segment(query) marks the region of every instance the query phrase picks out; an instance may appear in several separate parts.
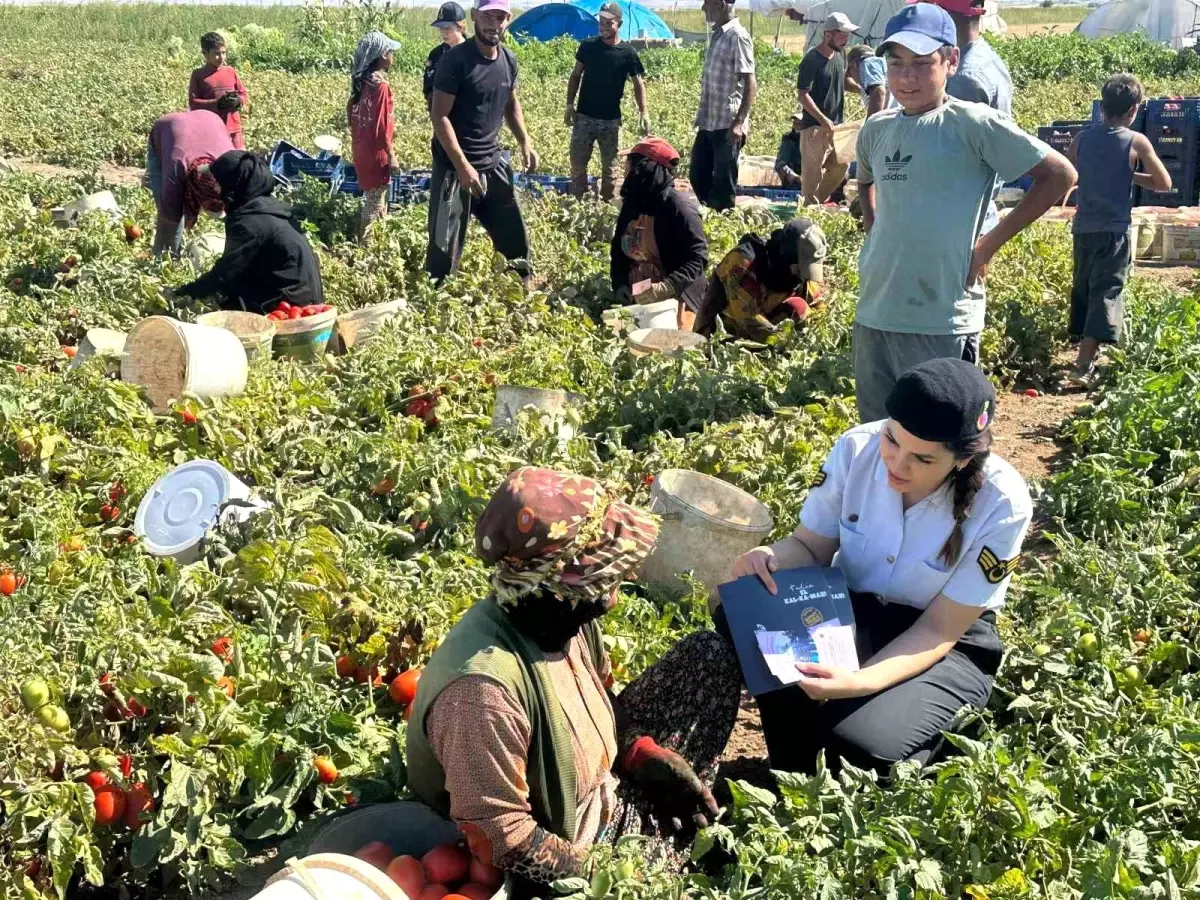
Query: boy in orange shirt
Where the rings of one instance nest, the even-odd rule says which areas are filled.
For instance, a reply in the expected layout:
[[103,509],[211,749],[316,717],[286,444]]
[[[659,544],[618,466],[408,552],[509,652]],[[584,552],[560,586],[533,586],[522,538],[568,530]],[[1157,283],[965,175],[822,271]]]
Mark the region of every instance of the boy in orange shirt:
[[219,33],[209,32],[201,37],[201,47],[206,65],[193,71],[189,87],[189,110],[210,110],[224,119],[231,140],[235,149],[245,149],[245,144],[239,110],[245,108],[248,102],[248,95],[235,69],[226,62],[227,50],[224,38]]

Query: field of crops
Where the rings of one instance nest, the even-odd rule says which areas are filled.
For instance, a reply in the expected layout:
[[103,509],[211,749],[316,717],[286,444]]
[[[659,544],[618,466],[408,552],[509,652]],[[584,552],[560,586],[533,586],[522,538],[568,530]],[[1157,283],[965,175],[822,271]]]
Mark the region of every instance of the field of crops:
[[[48,209],[98,185],[90,173],[66,180],[14,175],[0,180],[0,884],[4,897],[136,896],[146,888],[205,892],[229,883],[244,862],[325,812],[405,793],[403,712],[371,677],[420,663],[488,583],[472,551],[473,521],[504,472],[526,462],[607,478],[644,504],[649,475],[674,466],[724,477],[767,502],[784,534],[833,439],[855,420],[848,351],[860,237],[847,217],[825,216],[834,289],[826,309],[803,331],[786,331],[765,354],[720,342],[687,359],[634,359],[599,326],[615,210],[561,199],[525,201],[540,289],[527,297],[475,234],[461,274],[436,291],[422,276],[425,208],[403,210],[363,248],[343,240],[355,209],[310,187],[300,200],[319,238],[327,299],[344,310],[404,296],[409,308],[367,347],[314,365],[257,361],[245,396],[202,403],[185,397],[164,417],[93,362],[68,372],[65,352],[92,326],[128,329],[143,315],[168,312],[190,320],[204,309],[168,307],[160,289],[194,277],[189,265],[150,260],[148,234],[130,245],[120,227],[96,218],[73,230],[53,227]],[[1200,300],[1137,278],[1129,305],[1129,335],[1090,402],[1061,427],[1065,460],[1035,489],[1043,531],[1012,591],[1002,626],[1009,651],[990,709],[949,760],[886,785],[865,774],[782,776],[775,791],[735,782],[726,817],[700,836],[694,855],[720,844],[727,862],[679,874],[647,860],[636,842],[596,853],[591,882],[560,884],[563,896],[724,900],[797,898],[1172,898],[1200,896],[1200,606]],[[139,164],[148,123],[182,102],[196,34],[253,20],[295,39],[249,30],[241,46],[252,145],[342,131],[347,33],[340,22],[292,9],[0,9],[0,151],[83,168],[100,161]],[[992,266],[984,363],[999,384],[1040,383],[1063,344],[1071,249],[1064,229],[1042,225],[1020,238]],[[200,562],[184,567],[150,558],[132,536],[133,513],[151,483],[171,466],[196,457],[218,460],[275,505],[243,528],[219,534]],[[1157,85],[1196,92],[1197,63],[1131,40],[1084,48],[1068,37],[1006,42],[1026,121],[1081,113],[1103,67],[1131,61]],[[703,596],[670,597],[633,588],[604,624],[618,680],[629,681],[683,634],[707,623]],[[552,172],[566,170],[560,94],[571,48],[556,45],[521,50],[530,128]],[[514,436],[489,429],[494,387],[505,383],[566,388],[587,396],[572,437],[531,416]],[[651,109],[669,137],[685,146],[700,57],[689,51],[649,55]],[[394,78],[404,163],[422,164],[428,140],[415,76],[428,39],[420,12],[391,24],[409,36]],[[769,152],[791,109],[795,60],[762,52],[754,151]],[[705,219],[713,259],[763,220],[742,212]],[[86,773],[103,772],[146,810],[99,804]],[[149,233],[154,215],[145,191],[118,189],[124,211]],[[407,415],[410,392],[440,391],[436,425]],[[44,680],[50,704],[27,713],[19,687]],[[352,654],[359,677],[338,677],[334,659]]]

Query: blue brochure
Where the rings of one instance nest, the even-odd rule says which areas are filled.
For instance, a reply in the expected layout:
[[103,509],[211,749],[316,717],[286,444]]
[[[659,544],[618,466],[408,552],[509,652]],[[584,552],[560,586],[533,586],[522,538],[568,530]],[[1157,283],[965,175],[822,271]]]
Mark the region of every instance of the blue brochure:
[[771,595],[757,576],[746,576],[718,588],[747,687],[753,695],[759,695],[783,688],[799,679],[796,663],[815,662],[857,670],[858,661],[854,643],[854,616],[844,576],[838,568],[805,567],[774,573],[778,594]]

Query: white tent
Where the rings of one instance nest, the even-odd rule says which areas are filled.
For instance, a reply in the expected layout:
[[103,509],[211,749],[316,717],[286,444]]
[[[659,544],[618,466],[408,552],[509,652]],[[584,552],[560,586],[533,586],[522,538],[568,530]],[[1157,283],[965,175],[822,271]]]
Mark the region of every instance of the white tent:
[[[887,21],[905,5],[906,0],[751,0],[750,6],[754,12],[767,15],[777,14],[790,9],[802,15],[808,24],[807,44],[811,47],[822,40],[821,24],[827,16],[835,12],[843,12],[860,28],[853,43],[864,41],[873,46],[882,41]],[[982,28],[985,32],[1004,33],[1008,28],[998,14],[997,0],[987,0]]]
[[1143,31],[1150,39],[1169,44],[1173,49],[1195,45],[1200,27],[1200,4],[1191,0],[1112,0],[1095,9],[1076,28],[1079,33],[1092,39],[1123,33]]

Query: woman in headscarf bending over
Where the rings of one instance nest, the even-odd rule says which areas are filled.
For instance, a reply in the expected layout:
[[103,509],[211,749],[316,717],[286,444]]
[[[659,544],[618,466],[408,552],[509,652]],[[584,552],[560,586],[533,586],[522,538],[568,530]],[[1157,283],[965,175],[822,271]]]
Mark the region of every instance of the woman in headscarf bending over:
[[623,200],[611,245],[610,272],[612,288],[621,303],[652,303],[670,299],[680,300],[680,327],[688,328],[704,297],[707,244],[697,207],[676,191],[674,184],[679,153],[662,138],[649,138],[637,144],[628,153],[627,169],[621,190]]
[[820,290],[823,279],[823,261],[827,253],[825,236],[819,226],[805,218],[796,218],[764,240],[756,234],[747,234],[723,259],[709,279],[703,305],[693,328],[697,333],[712,335],[718,316],[730,334],[760,342],[775,333],[779,324],[788,319],[803,321],[812,306],[820,301]]
[[246,151],[229,151],[210,165],[209,170],[220,189],[220,197],[226,210],[226,242],[223,254],[210,271],[198,279],[175,290],[176,295],[199,297],[220,294],[222,309],[239,309],[257,313],[268,312],[279,300],[286,300],[293,306],[304,306],[323,303],[323,293],[319,266],[310,244],[294,217],[292,205],[271,196],[275,180],[266,161]]
[[352,155],[359,187],[364,193],[361,221],[364,234],[372,223],[386,216],[391,176],[398,168],[393,146],[394,122],[392,94],[384,73],[392,64],[394,51],[401,45],[380,31],[371,31],[360,40],[354,55],[351,91],[347,109],[352,142]]
[[219,214],[222,210],[219,187],[208,171],[208,165],[233,147],[225,122],[215,113],[205,109],[165,115],[157,120],[150,131],[147,150],[146,183],[153,195],[158,213],[153,251],[157,256],[169,251],[179,257],[184,227],[193,228],[201,212]]
[[616,604],[619,588],[651,552],[659,531],[653,517],[614,499],[600,484],[586,477],[523,467],[504,480],[484,511],[476,528],[476,552],[492,568],[492,594],[479,602],[452,629],[423,672],[409,724],[407,750],[410,781],[420,799],[460,825],[474,856],[539,885],[580,873],[589,846],[598,840],[700,824],[717,810],[708,786],[736,719],[742,679],[730,643],[712,631],[686,637],[618,696],[611,693],[612,673],[598,621]]

